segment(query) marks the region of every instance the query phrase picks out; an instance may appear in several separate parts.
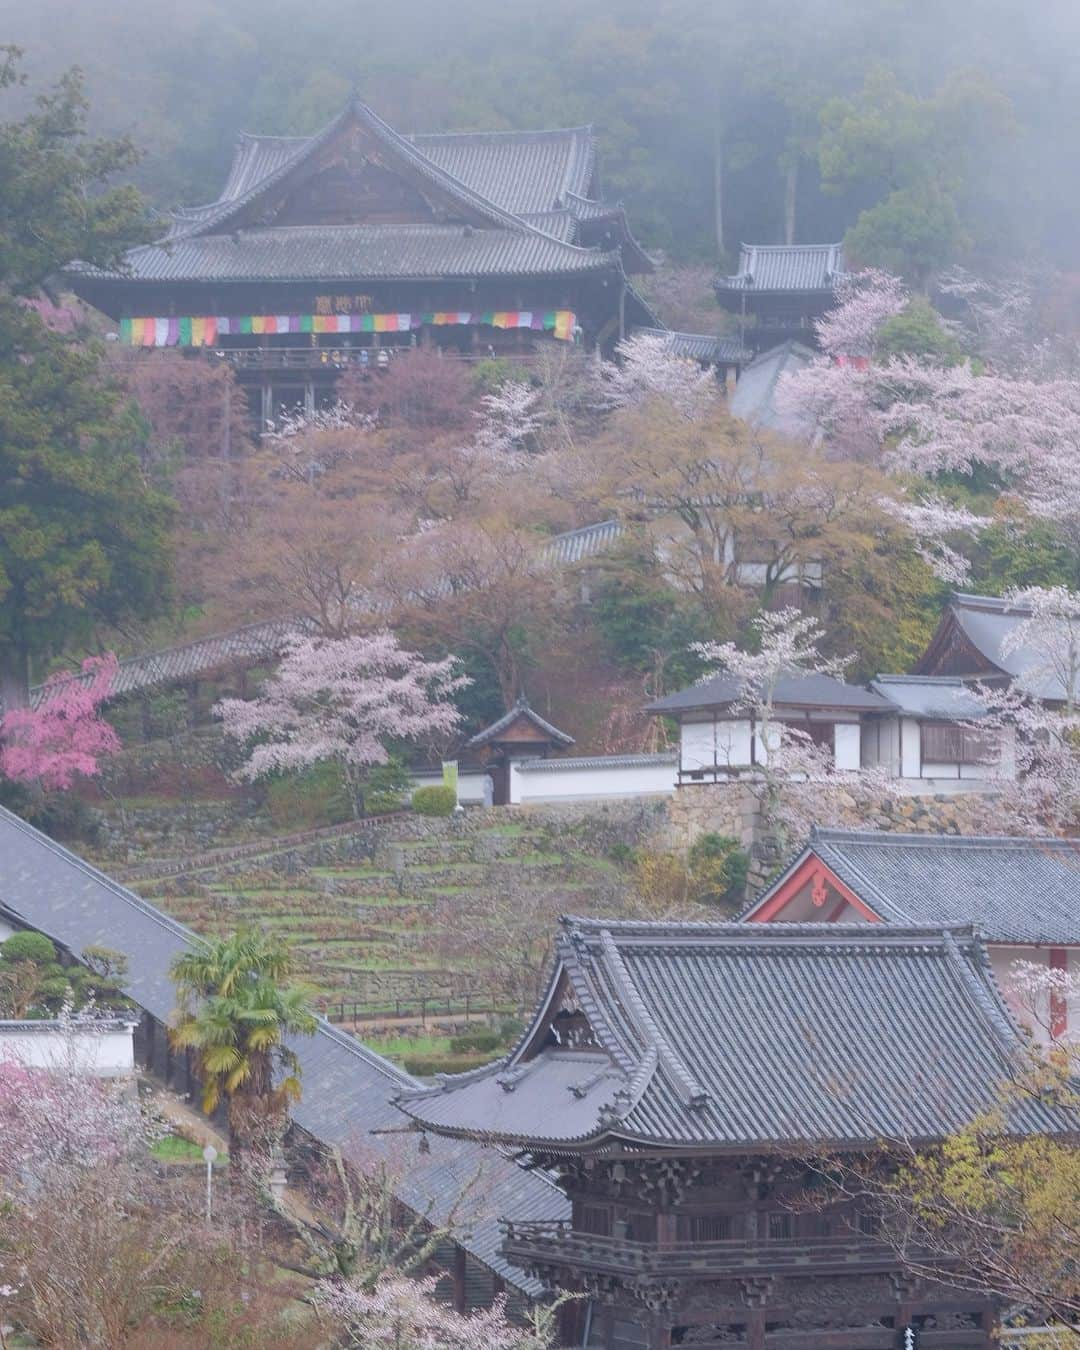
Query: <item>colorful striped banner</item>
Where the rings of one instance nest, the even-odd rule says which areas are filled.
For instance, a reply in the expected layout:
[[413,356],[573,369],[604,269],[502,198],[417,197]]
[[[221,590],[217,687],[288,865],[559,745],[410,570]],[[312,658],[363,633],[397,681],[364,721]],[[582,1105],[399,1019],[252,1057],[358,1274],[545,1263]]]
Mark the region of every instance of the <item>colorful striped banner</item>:
[[501,329],[526,329],[549,332],[561,340],[573,340],[576,318],[572,310],[550,311],[462,311],[349,315],[287,315],[131,317],[120,320],[120,340],[126,344],[153,347],[195,347],[215,345],[220,337],[257,335],[409,332],[425,326],[481,325]]

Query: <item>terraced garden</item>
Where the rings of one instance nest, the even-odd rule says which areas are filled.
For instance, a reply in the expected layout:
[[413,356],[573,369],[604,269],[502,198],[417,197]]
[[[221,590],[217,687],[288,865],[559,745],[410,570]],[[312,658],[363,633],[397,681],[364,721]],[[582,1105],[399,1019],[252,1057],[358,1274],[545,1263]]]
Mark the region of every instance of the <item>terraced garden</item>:
[[[268,839],[264,853],[201,867],[198,856],[176,876],[173,861],[155,878],[151,863],[143,863],[135,888],[198,932],[223,933],[248,922],[275,930],[291,940],[326,1012],[414,1068],[459,1067],[490,1057],[490,1028],[498,1028],[504,1040],[513,1034],[514,1020],[533,1003],[545,975],[555,923],[560,912],[623,913],[624,876],[600,843],[540,821],[505,821],[505,813],[491,812],[424,828],[436,837],[415,838],[415,817],[373,831],[305,846],[280,848]],[[487,1053],[464,1050],[461,1036],[475,1030]]]

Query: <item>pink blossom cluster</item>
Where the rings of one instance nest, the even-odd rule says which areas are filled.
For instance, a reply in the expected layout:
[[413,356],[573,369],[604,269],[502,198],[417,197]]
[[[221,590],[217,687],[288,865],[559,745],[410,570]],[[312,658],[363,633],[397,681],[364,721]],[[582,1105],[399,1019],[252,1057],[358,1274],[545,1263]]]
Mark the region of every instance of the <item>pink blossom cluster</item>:
[[716,380],[710,368],[703,369],[695,362],[678,356],[672,351],[667,336],[640,333],[621,341],[616,348],[617,362],[604,364],[599,371],[601,400],[611,407],[631,407],[658,398],[668,403],[678,415],[689,421],[699,420],[716,406],[720,396]]
[[19,783],[39,783],[47,790],[68,790],[78,776],[95,776],[99,771],[101,758],[120,749],[120,740],[101,714],[101,707],[110,694],[119,662],[112,653],[83,661],[80,676],[53,675],[45,684],[38,706],[11,709],[0,722],[0,774]]

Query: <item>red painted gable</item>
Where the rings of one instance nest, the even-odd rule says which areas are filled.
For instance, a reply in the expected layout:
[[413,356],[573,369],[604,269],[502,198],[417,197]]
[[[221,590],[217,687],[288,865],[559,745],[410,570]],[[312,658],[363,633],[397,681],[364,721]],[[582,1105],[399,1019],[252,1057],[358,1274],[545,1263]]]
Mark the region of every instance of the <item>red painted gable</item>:
[[[811,884],[811,899],[815,907],[823,908],[832,893],[854,909],[869,922],[882,922],[882,918],[869,908],[820,858],[811,853],[777,888],[757,909],[747,916],[747,922],[783,921],[783,911],[807,886]],[[834,922],[843,910],[843,905],[830,908],[827,921]]]

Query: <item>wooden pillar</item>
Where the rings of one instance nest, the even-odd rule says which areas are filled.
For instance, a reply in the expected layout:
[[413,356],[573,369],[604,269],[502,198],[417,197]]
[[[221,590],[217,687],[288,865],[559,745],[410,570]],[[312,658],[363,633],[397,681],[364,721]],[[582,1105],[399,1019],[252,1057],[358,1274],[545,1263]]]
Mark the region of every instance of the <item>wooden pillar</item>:
[[261,419],[260,432],[265,432],[269,423],[273,421],[273,391],[272,382],[268,379],[261,385]]
[[305,383],[304,392],[304,403],[305,415],[310,418],[315,414],[315,388],[313,380],[310,380]]
[[456,1311],[461,1314],[466,1313],[466,1252],[460,1245],[455,1245],[454,1249],[452,1269],[453,1305]]
[[765,1329],[766,1322],[764,1309],[750,1309],[747,1314],[747,1342],[748,1350],[766,1350]]

